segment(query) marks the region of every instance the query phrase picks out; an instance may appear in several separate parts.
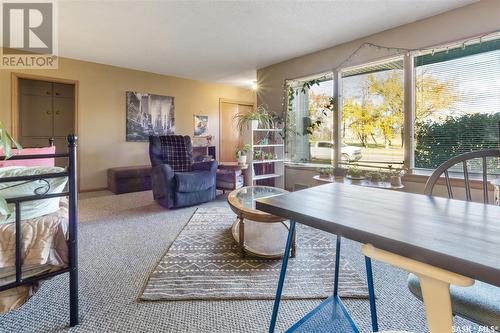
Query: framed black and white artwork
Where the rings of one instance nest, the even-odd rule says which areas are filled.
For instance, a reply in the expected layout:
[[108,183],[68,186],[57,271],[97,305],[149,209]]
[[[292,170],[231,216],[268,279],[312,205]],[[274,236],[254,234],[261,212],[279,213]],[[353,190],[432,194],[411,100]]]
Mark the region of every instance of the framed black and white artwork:
[[194,136],[197,137],[206,136],[208,133],[208,116],[204,115],[194,115]]
[[152,94],[136,92],[126,92],[126,141],[148,141],[149,135],[163,135],[174,134],[175,130],[175,110],[174,97],[170,96],[164,96]]

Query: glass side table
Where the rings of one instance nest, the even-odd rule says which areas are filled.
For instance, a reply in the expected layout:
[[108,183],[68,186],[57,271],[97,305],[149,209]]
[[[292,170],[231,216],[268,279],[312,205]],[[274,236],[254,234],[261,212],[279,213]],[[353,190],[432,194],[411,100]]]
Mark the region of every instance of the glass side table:
[[[235,241],[239,244],[242,256],[248,253],[254,256],[266,258],[279,258],[283,256],[285,243],[288,235],[289,223],[286,219],[260,211],[255,209],[255,200],[275,196],[287,193],[284,189],[266,186],[248,186],[232,191],[228,197],[228,202],[231,208],[236,214],[238,218],[232,226],[232,234]],[[291,256],[295,258],[296,248],[296,243],[294,238],[292,246]]]

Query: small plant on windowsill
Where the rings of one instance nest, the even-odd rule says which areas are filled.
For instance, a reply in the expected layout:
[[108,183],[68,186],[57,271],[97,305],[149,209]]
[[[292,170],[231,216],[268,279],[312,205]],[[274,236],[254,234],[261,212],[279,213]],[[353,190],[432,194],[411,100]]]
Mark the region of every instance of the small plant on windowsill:
[[352,165],[354,166],[350,166],[347,171],[347,178],[351,179],[352,180],[360,180],[365,179],[363,170],[361,170],[358,166]]
[[[5,159],[11,158],[12,154],[12,146],[15,146],[18,152],[22,149],[21,145],[15,141],[5,128],[2,122],[0,122],[0,151],[1,149],[0,155],[4,155]],[[5,198],[0,195],[0,215],[6,215],[8,219],[12,213],[11,207],[9,207]]]
[[319,173],[319,177],[322,178],[328,178],[332,177],[332,176],[334,172],[333,168],[332,168],[326,167],[328,168],[318,168],[317,170]]
[[246,164],[247,156],[248,152],[251,150],[251,146],[248,144],[246,144],[242,147],[240,147],[236,149],[235,154],[236,157],[239,165],[244,165]]
[[379,170],[368,173],[367,176],[370,180],[371,181],[375,183],[385,181],[387,178],[385,174],[382,169],[379,169]]

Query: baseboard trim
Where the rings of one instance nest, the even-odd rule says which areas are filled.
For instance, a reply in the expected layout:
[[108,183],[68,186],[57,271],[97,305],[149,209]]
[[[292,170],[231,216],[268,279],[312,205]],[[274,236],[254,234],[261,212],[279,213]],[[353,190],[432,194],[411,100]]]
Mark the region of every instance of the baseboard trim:
[[100,188],[82,189],[80,189],[79,193],[83,193],[92,192],[108,190],[108,188],[106,187],[102,187]]

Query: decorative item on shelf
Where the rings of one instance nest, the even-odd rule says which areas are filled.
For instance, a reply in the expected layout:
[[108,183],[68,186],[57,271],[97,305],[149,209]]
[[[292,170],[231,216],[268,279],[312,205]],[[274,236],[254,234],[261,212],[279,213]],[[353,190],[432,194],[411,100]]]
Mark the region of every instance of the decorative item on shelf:
[[[175,130],[175,110],[174,97],[170,96],[164,96],[145,93],[133,92],[127,91],[126,96],[126,141],[148,141],[149,135],[167,135],[174,134]],[[163,115],[160,122],[159,115]]]
[[352,166],[348,168],[347,173],[347,178],[351,179],[352,180],[361,180],[365,179],[364,175],[363,174],[363,170],[362,170],[357,166]]
[[263,158],[263,152],[260,150],[256,151],[254,153],[254,159],[257,160],[262,160]]
[[248,144],[243,145],[245,146],[236,149],[235,154],[236,157],[239,165],[245,165],[246,163],[247,157],[247,153],[251,150],[251,146]]
[[192,140],[192,146],[195,147],[204,147],[211,146],[212,144],[213,136],[211,135],[207,135],[205,136],[197,137],[193,137]]
[[268,136],[265,136],[265,137],[260,140],[259,139],[258,145],[265,145],[269,144],[269,140]]
[[265,152],[265,156],[264,159],[271,160],[273,159],[273,155],[272,152],[267,152],[266,154]]
[[392,165],[388,165],[389,170],[388,172],[391,186],[394,187],[398,188],[403,187],[402,181],[402,177],[405,173],[405,169],[401,168],[395,168],[394,169]]
[[319,177],[322,178],[329,178],[333,175],[334,171],[333,168],[329,167],[325,167],[327,168],[318,168],[317,170],[319,173]]
[[208,116],[204,115],[193,115],[194,136],[197,137],[207,136],[208,139],[208,137],[207,132],[208,134]]
[[234,118],[237,122],[237,126],[240,132],[243,132],[246,128],[250,130],[256,129],[260,127],[263,128],[273,128],[273,117],[266,108],[262,104],[255,109],[257,110],[240,114],[241,113],[235,114]]

